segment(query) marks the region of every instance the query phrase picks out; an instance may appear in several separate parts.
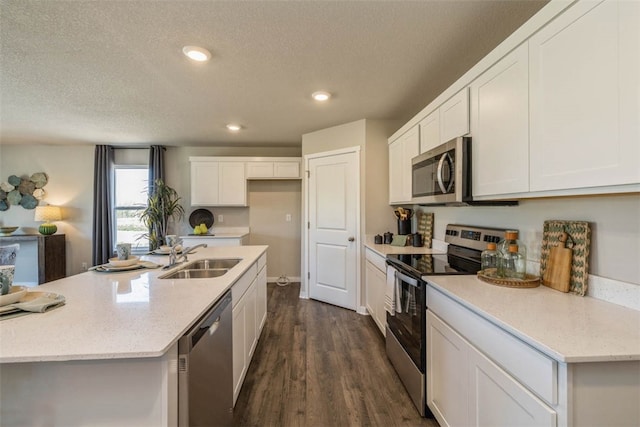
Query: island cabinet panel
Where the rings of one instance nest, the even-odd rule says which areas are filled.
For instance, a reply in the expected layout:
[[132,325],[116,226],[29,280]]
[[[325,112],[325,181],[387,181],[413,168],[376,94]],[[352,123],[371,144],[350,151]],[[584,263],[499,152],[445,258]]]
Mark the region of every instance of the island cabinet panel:
[[529,142],[528,43],[523,44],[486,71],[471,84],[471,107],[473,195],[482,196],[529,192]]
[[583,1],[577,3],[530,38],[531,154],[531,191],[540,191],[636,184],[640,182],[640,169],[637,164],[640,154],[640,104],[639,100],[640,86],[640,1]]
[[46,426],[74,427],[89,426],[124,427],[177,427],[178,396],[177,373],[178,358],[176,343],[163,357],[131,359],[78,360],[54,362],[0,364],[0,388],[2,392],[2,403],[0,407],[0,423],[3,427]]
[[256,348],[266,317],[266,254],[263,254],[239,280],[232,286],[233,312],[233,330],[232,334],[233,348],[233,391],[234,405],[239,395],[249,366]]

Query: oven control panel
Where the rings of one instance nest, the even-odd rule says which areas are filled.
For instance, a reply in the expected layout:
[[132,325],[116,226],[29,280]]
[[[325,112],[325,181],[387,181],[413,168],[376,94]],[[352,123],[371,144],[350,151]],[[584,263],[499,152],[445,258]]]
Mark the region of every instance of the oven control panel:
[[481,251],[486,249],[486,244],[492,242],[496,243],[504,238],[505,229],[489,228],[453,224],[449,224],[446,229],[445,236],[445,241],[451,244]]

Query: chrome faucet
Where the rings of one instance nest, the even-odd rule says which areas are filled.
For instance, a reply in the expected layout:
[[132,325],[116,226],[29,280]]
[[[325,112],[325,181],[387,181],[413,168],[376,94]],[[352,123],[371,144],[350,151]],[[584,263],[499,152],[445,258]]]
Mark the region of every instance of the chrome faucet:
[[179,258],[177,255],[175,246],[170,247],[169,259],[169,263],[161,269],[167,270],[171,268],[180,263],[188,261],[187,255],[191,253],[196,249],[201,247],[206,248],[208,244],[199,244],[192,247],[188,247],[183,249]]
[[187,262],[188,260],[187,256],[191,253],[196,249],[201,247],[206,249],[207,245],[208,244],[197,244],[196,246],[184,248],[180,256],[176,262],[177,263],[183,262]]

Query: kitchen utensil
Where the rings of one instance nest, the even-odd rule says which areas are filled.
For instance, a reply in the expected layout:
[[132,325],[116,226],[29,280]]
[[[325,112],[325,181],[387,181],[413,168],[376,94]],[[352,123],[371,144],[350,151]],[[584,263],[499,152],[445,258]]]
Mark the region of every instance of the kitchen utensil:
[[214,223],[214,217],[212,212],[206,209],[196,209],[190,214],[189,219],[189,223],[192,228],[196,226],[204,223],[207,228],[210,228]]
[[389,232],[385,232],[384,235],[384,244],[391,244],[391,243],[393,240],[393,233]]
[[543,278],[548,267],[550,251],[559,241],[560,237],[564,231],[568,234],[573,243],[572,251],[571,274],[569,291],[582,296],[586,295],[587,289],[589,263],[590,241],[591,236],[590,223],[585,221],[574,221],[548,220],[544,222],[540,269],[540,276]]
[[563,292],[568,292],[570,287],[571,270],[572,256],[573,252],[571,248],[565,247],[568,236],[565,231],[560,235],[558,244],[550,249],[549,259],[547,265],[543,278],[544,285]]

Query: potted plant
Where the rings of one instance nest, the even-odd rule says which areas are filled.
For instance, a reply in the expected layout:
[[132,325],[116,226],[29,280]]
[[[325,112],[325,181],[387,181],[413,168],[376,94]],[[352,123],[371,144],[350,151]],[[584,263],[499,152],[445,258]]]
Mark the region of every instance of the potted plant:
[[167,233],[168,224],[170,219],[174,221],[180,220],[184,215],[184,208],[179,204],[180,197],[175,190],[164,183],[162,179],[157,179],[150,189],[147,206],[140,215],[142,221],[148,229],[148,233],[140,238],[147,238],[149,242],[149,250],[154,250],[165,243],[165,237]]

